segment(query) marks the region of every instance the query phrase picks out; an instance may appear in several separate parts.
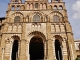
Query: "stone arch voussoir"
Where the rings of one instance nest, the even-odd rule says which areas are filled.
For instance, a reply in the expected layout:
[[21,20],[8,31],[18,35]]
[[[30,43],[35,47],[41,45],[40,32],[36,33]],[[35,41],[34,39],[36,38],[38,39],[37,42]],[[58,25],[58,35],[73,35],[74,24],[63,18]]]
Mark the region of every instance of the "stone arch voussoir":
[[43,40],[43,43],[46,39],[45,35],[41,32],[37,31],[35,31],[28,34],[28,39],[26,40],[30,41],[32,37],[37,36],[41,37],[44,41]]

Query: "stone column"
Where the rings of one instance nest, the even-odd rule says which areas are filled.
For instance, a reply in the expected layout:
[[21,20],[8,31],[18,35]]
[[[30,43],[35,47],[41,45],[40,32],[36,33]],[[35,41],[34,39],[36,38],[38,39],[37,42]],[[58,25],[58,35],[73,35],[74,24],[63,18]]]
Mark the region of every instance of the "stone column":
[[[71,55],[67,57],[71,58],[69,59],[71,60],[76,59],[76,55],[77,57],[76,52],[76,51],[75,47],[73,34],[72,31],[71,26],[69,22],[67,22],[65,23],[66,27],[66,29],[67,35],[66,33],[67,37],[67,41],[68,47],[68,53]],[[73,49],[73,54],[72,52]],[[71,47],[72,45],[72,49]]]
[[26,49],[26,55],[27,53],[26,57],[27,55],[27,60],[30,60],[29,48],[29,41],[27,41],[26,46],[27,44]]
[[22,32],[20,45],[20,59],[18,60],[27,60],[26,51],[26,39],[24,38],[26,38],[25,34],[26,30],[26,23],[22,23]]
[[2,60],[4,60],[4,54],[5,48],[2,48]]
[[11,44],[10,49],[10,60],[13,58],[11,58],[12,54],[12,51],[14,39],[10,38],[10,46]]
[[49,22],[46,23],[46,29],[47,27],[46,31],[47,29],[46,34],[47,32],[47,37],[48,43],[47,41],[48,53],[48,60],[54,60],[53,50],[52,41],[54,40],[51,40],[51,34],[50,33],[51,29],[50,31],[51,27],[51,26]]
[[5,42],[5,38],[3,37],[6,37],[6,34],[3,34],[2,36],[1,47],[4,48],[5,48],[5,44],[6,46]]
[[45,41],[44,44],[44,59],[46,60],[47,58],[47,41]]
[[54,59],[56,60],[56,56],[55,49],[55,38],[53,38],[53,49]]
[[69,60],[67,59],[68,55],[67,48],[66,44],[67,44],[65,39],[63,39],[62,44],[62,48],[63,56],[63,60]]
[[26,40],[21,40],[20,51],[20,60],[26,60],[27,59],[26,56]]
[[5,23],[2,28],[2,34],[3,32],[2,36],[1,45],[2,52],[1,50],[2,54],[1,52],[2,56],[1,59],[5,60],[6,59],[4,53],[5,53],[5,49],[6,43],[5,44],[6,34],[3,34],[7,32],[8,25],[9,24]]

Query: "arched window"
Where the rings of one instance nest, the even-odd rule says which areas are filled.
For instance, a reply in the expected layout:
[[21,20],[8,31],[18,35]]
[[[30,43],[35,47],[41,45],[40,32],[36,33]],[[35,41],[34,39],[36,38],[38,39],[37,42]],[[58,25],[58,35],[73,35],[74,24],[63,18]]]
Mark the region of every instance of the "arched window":
[[59,2],[59,0],[55,0],[55,2]]
[[17,10],[20,10],[20,6],[17,6]]
[[14,19],[15,24],[16,22],[20,22],[20,17],[18,16],[17,15]]
[[61,9],[62,11],[63,8],[60,4],[59,9]]
[[57,6],[56,5],[52,8],[56,10],[57,10]]
[[38,3],[35,3],[35,8],[38,8]]
[[53,21],[55,22],[59,22],[60,21],[59,16],[55,15],[53,17]]
[[36,14],[36,15],[33,16],[33,22],[40,22],[40,16]]
[[13,9],[16,7],[12,6],[11,10],[15,10]]

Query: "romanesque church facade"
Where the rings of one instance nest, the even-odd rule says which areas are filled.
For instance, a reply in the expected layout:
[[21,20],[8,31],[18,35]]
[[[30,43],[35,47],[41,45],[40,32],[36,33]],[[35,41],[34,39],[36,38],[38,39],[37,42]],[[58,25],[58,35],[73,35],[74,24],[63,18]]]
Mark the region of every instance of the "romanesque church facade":
[[11,0],[9,4],[8,5],[8,10],[6,12],[6,17],[4,18],[0,18],[0,60],[75,60],[77,55],[76,56],[76,51],[75,47],[73,34],[71,26],[68,20],[68,18],[67,11],[65,6],[65,2],[62,1],[64,0],[51,0],[51,2],[49,2],[46,0],[25,0],[24,4],[23,2],[22,4],[22,0]]

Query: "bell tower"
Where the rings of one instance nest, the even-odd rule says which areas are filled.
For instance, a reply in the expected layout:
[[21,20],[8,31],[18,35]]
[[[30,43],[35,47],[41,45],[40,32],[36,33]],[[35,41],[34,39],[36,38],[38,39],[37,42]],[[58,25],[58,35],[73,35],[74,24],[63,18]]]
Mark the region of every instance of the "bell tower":
[[73,35],[72,28],[68,20],[67,10],[66,9],[65,2],[62,0],[51,0],[51,2],[49,2],[46,0],[25,0],[24,4],[23,2],[22,4],[22,0],[11,0],[9,4],[8,3],[8,8],[7,10],[5,20],[4,18],[1,22],[0,34],[1,32],[0,39],[0,60],[75,60],[76,58],[76,52],[74,43],[74,39]]

